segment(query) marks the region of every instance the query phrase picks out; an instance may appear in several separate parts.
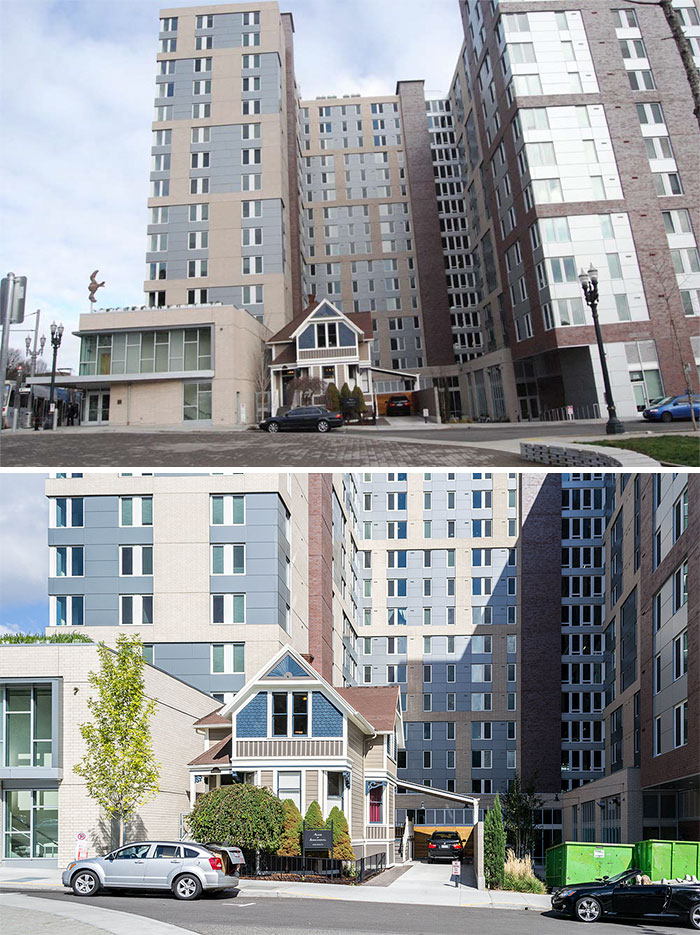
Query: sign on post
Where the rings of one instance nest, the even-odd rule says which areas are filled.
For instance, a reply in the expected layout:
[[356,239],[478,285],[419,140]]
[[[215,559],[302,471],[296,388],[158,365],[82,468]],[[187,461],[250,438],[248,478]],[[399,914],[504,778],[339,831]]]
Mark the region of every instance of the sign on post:
[[303,834],[304,840],[304,850],[331,850],[333,846],[333,832],[329,829],[319,829],[315,830],[305,830]]
[[452,874],[455,878],[455,886],[458,887],[459,885],[461,873],[461,863],[459,859],[454,859],[452,862]]
[[0,282],[0,306],[3,311],[3,320],[11,324],[22,323],[24,319],[27,276],[16,277],[11,273]]
[[78,860],[86,859],[88,857],[87,838],[87,834],[82,831],[76,832],[76,854],[75,859]]

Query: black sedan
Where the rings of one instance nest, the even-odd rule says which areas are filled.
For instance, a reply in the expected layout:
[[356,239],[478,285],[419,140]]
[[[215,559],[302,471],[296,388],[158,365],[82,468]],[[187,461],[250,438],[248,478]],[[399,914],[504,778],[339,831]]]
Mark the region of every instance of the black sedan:
[[429,863],[437,859],[462,859],[463,853],[463,844],[457,831],[434,831],[428,840],[427,845],[427,859]]
[[614,876],[593,882],[562,887],[552,895],[552,909],[570,916],[582,922],[595,922],[604,917],[670,920],[681,920],[696,929],[700,929],[700,884],[679,884],[641,883],[641,870],[631,869]]
[[344,420],[342,414],[334,412],[320,406],[306,406],[292,409],[282,415],[268,417],[259,424],[260,429],[273,433],[281,431],[294,431],[312,429],[322,433],[327,433],[332,429],[343,425]]

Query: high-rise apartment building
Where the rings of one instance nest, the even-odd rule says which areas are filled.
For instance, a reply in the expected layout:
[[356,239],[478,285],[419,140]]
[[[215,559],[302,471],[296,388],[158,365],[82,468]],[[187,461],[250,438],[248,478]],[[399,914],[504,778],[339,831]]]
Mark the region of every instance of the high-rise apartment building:
[[[595,0],[568,9],[560,0],[459,1],[466,39],[446,98],[425,101],[422,81],[398,81],[395,95],[301,98],[294,76],[293,22],[274,2],[183,8],[162,11],[156,92],[146,292],[151,306],[218,302],[243,307],[275,331],[301,311],[310,296],[327,297],[346,312],[371,312],[374,331],[373,359],[379,392],[409,388],[401,374],[419,372],[422,384],[442,387],[451,411],[503,420],[554,418],[567,405],[580,417],[604,410],[603,379],[592,324],[578,278],[580,268],[598,269],[600,320],[618,413],[631,417],[653,398],[683,390],[687,371],[695,382],[700,346],[694,323],[700,312],[700,263],[697,244],[698,135],[693,121],[691,96],[667,22],[658,6],[621,2],[603,11]],[[673,0],[679,20],[700,63],[700,16],[695,0]]]
[[162,11],[156,79],[148,237],[146,290],[150,306],[219,303],[245,308],[275,332],[289,319],[293,303],[293,270],[299,259],[292,252],[291,232],[296,223],[296,163],[291,159],[287,140],[296,138],[291,14],[280,14],[277,2],[264,2],[252,10],[243,3]]
[[[665,17],[657,5],[614,3],[604,9],[594,0],[578,3],[460,2],[466,40],[449,95],[458,149],[464,161],[464,184],[473,261],[481,282],[479,313],[495,322],[492,336],[484,342],[485,357],[464,364],[470,412],[502,413],[504,394],[508,418],[532,419],[569,404],[582,414],[603,408],[602,379],[591,319],[578,280],[579,269],[598,269],[600,295],[599,312],[615,401],[621,415],[633,415],[652,398],[684,390],[686,365],[695,386],[700,349],[696,324],[700,306],[700,271],[696,235],[700,221],[696,199],[698,135],[688,83]],[[694,0],[674,0],[678,16],[700,64],[700,16]]]
[[598,777],[562,795],[564,839],[603,842],[634,841],[644,838],[697,839],[700,828],[700,780],[697,755],[699,674],[697,668],[698,613],[696,584],[699,554],[697,530],[698,478],[692,474],[608,475],[607,493],[605,615],[603,643],[604,705],[601,720],[605,753]]
[[[287,643],[306,657],[329,683],[338,687],[397,687],[405,726],[405,748],[398,753],[398,823],[408,814],[420,823],[471,822],[472,796],[485,808],[516,774],[534,781],[545,802],[537,856],[565,830],[568,839],[604,833],[591,819],[591,802],[604,801],[607,840],[641,837],[667,825],[686,838],[697,820],[697,779],[690,740],[697,731],[697,600],[692,583],[699,552],[693,532],[700,490],[688,475],[524,474],[413,471],[306,475],[265,474],[91,475],[50,479],[51,626],[72,625],[112,645],[121,632],[139,632],[152,664],[226,703]],[[642,803],[665,820],[642,822]]]

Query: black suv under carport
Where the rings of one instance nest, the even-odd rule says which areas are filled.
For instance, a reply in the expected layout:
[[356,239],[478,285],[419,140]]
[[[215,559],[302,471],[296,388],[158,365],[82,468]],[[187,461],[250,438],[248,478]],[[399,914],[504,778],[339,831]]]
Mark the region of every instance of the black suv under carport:
[[428,862],[438,859],[462,859],[464,849],[458,831],[434,831],[428,840],[427,845],[427,858]]

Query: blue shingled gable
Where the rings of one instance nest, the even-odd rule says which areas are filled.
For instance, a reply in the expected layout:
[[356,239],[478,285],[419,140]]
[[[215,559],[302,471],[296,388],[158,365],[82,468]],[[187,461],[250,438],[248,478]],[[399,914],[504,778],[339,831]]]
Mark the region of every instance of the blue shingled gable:
[[312,701],[312,737],[343,737],[343,717],[340,711],[320,692],[314,690]]
[[323,301],[312,314],[310,318],[318,318],[339,317],[339,313],[332,308],[326,301]]
[[236,734],[238,738],[267,737],[267,692],[261,691],[236,715]]
[[283,678],[289,674],[293,677],[308,678],[309,674],[292,656],[286,655],[267,673],[266,677],[278,677]]

